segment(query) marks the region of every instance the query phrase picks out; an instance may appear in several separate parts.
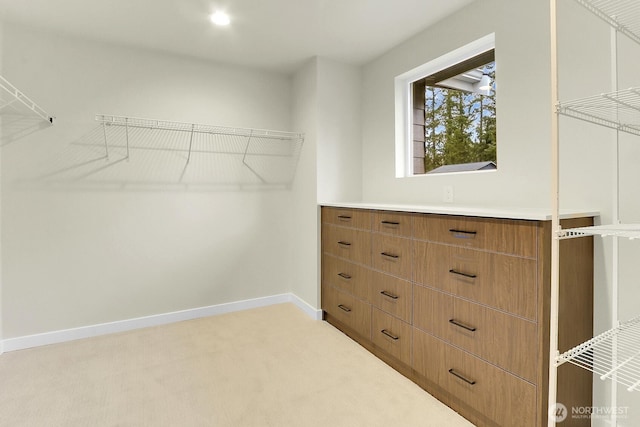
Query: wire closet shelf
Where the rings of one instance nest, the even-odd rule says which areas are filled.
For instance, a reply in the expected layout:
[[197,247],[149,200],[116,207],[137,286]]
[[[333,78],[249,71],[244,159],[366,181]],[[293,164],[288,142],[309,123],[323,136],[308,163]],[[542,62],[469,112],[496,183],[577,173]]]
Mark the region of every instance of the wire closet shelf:
[[[617,326],[556,357],[556,366],[567,362],[597,374],[603,380],[609,379],[626,386],[628,391],[640,391],[640,316],[624,322],[619,322]],[[633,87],[628,89],[597,95],[556,104],[556,113],[589,122],[640,137],[640,87]],[[574,0],[618,31],[640,45],[640,0]],[[560,239],[594,236],[634,239],[640,239],[640,224],[613,224],[558,230],[556,237]]]
[[[633,87],[628,89],[586,97],[569,101],[559,102],[556,107],[556,113],[634,135],[640,136],[640,87]],[[616,30],[624,34],[640,45],[640,3],[636,0],[574,0],[603,20]],[[562,230],[559,234],[559,239],[573,238],[585,236],[613,236],[632,239],[640,238],[640,224],[614,224]]]
[[213,134],[218,134],[249,137],[260,137],[268,139],[285,140],[293,141],[303,139],[305,134],[284,131],[218,126],[205,124],[178,122],[162,120],[111,115],[96,114],[96,121],[109,125],[120,126],[126,126],[134,128],[144,128],[164,130]]
[[616,328],[609,330],[574,348],[558,356],[558,362],[568,362],[597,374],[603,380],[615,377],[616,382],[626,386],[628,391],[640,391],[640,316],[622,323]]
[[588,236],[598,236],[605,237],[612,236],[624,238],[631,240],[640,239],[640,224],[616,224],[611,225],[605,225],[585,227],[575,228],[562,230],[560,237],[562,239],[574,238]]
[[53,123],[53,117],[49,115],[46,111],[39,106],[26,95],[18,89],[2,76],[0,76],[0,85],[1,91],[0,100],[0,113],[3,115],[7,114],[26,115],[36,116],[52,125]]
[[[640,86],[627,89],[559,103],[556,108],[558,113],[621,131],[640,136]],[[604,21],[617,31],[625,35],[633,41],[640,45],[640,2],[636,0],[574,0]]]
[[635,135],[640,136],[640,86],[610,93],[606,93],[570,101],[557,103],[557,112],[564,115],[586,121],[617,130]]
[[[290,185],[293,180],[305,134],[285,131],[232,127],[111,115],[97,114],[94,119],[101,124],[103,129],[104,147],[107,159],[114,152],[124,152],[124,157],[128,160],[135,157],[131,152],[136,151],[140,154],[154,152],[164,152],[182,156],[186,161],[185,166],[190,165],[196,168],[218,168],[217,178],[229,183],[245,184],[253,182],[257,185]],[[253,179],[248,178],[239,168],[243,168],[249,171]]]
[[640,5],[637,0],[575,0],[580,4],[597,16],[602,19],[619,32],[625,35],[640,45]]

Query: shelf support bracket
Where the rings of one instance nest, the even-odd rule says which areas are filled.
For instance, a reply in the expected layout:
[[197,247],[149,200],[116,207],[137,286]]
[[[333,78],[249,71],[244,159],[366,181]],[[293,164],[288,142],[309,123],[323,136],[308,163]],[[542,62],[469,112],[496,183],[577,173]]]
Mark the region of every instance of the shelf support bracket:
[[242,161],[245,166],[264,183],[266,184],[267,182],[264,178],[253,169],[246,161],[247,156],[249,147],[251,143],[251,139],[253,134],[252,130],[249,134]]
[[192,149],[192,145],[194,133],[194,130],[195,124],[192,124],[191,127],[190,137],[189,144],[189,150],[188,152],[187,165],[190,161],[191,153]]
[[104,142],[106,159],[109,160],[109,153],[107,139],[106,122],[103,122],[103,128]]
[[128,117],[125,121],[125,126],[126,144],[126,156],[128,162],[129,160],[129,132]]

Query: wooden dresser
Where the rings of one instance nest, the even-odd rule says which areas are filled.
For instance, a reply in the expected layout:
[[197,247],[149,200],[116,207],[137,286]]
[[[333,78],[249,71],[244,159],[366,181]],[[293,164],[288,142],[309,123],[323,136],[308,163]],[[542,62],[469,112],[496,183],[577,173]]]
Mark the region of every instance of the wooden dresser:
[[[406,212],[323,206],[322,211],[322,307],[326,320],[476,425],[513,427],[547,426],[548,402],[550,247],[550,221]],[[562,240],[560,350],[571,348],[592,336],[593,278],[593,242],[589,239]],[[567,364],[559,368],[559,402],[570,408],[591,406],[591,374]],[[575,227],[593,224],[592,217],[565,219],[563,226]],[[568,418],[562,426],[589,425],[590,421]]]

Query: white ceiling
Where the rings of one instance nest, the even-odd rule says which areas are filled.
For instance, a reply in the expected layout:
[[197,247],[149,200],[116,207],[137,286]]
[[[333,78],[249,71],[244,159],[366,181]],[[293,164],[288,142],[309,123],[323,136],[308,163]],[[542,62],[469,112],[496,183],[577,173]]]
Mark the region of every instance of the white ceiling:
[[[6,21],[92,39],[145,48],[223,62],[289,72],[311,57],[320,56],[355,64],[366,63],[396,45],[474,0],[30,0],[0,0],[0,18]],[[225,10],[233,20],[229,27],[214,27],[208,19],[208,15],[218,9]]]

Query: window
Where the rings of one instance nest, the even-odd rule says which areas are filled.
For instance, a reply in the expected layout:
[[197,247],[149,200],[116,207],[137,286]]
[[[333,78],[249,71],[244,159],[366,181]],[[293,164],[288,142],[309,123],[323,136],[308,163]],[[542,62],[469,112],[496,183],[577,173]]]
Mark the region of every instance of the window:
[[495,88],[495,63],[492,50],[457,65],[428,76],[412,84],[414,117],[412,141],[414,145],[413,164],[413,174],[479,170],[496,168],[496,151]]
[[396,176],[402,176],[497,169],[495,62],[494,37],[490,35],[415,69],[396,78]]

